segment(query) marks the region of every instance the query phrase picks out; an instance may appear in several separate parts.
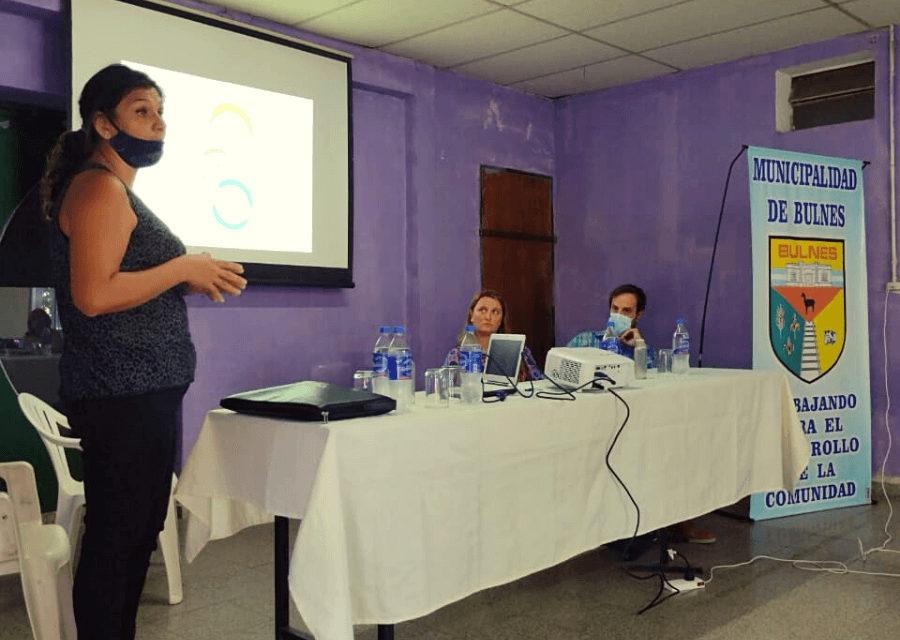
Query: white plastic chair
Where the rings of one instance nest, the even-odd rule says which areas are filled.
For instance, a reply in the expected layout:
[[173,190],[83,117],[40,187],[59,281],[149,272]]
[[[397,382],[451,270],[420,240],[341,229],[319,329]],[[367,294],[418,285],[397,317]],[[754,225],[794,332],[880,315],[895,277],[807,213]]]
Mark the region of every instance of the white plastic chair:
[[12,574],[17,574],[20,572],[16,534],[14,526],[14,519],[12,509],[12,504],[7,494],[0,494],[7,497],[5,500],[0,500],[0,576]]
[[[68,448],[81,450],[80,439],[60,435],[60,427],[68,429],[67,417],[34,395],[19,392],[18,398],[20,406],[25,415],[38,432],[49,455],[57,477],[59,487],[57,502],[56,523],[61,525],[67,532],[72,552],[76,549],[85,507],[85,499],[83,483],[74,479],[70,472],[64,449]],[[164,527],[159,536],[158,541],[166,570],[170,604],[179,604],[183,599],[183,593],[176,514],[173,496],[178,477],[173,474],[173,479]]]
[[[8,493],[0,493],[0,513],[12,521],[20,575],[29,619],[35,640],[76,640],[77,635],[72,603],[72,587],[71,554],[67,534],[60,525],[43,525],[33,469],[29,463],[22,461],[0,463],[0,476],[6,483]],[[8,530],[8,523],[0,522],[1,526]]]

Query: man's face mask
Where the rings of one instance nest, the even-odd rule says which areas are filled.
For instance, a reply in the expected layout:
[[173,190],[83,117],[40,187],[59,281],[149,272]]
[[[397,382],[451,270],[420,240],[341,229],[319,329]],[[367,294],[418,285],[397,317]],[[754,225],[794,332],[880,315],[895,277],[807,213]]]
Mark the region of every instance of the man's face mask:
[[633,320],[631,317],[616,313],[611,313],[609,316],[609,321],[611,321],[615,324],[613,328],[616,334],[620,336],[631,328]]

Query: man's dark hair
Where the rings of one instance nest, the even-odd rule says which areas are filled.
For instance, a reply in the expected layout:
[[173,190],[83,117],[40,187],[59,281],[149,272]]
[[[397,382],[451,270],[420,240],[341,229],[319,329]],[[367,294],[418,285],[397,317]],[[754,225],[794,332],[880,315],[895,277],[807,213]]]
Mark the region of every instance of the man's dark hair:
[[635,295],[637,300],[637,305],[636,312],[643,312],[646,306],[647,297],[642,288],[632,284],[624,284],[613,289],[609,296],[608,306],[611,306],[613,298],[619,295],[627,293]]

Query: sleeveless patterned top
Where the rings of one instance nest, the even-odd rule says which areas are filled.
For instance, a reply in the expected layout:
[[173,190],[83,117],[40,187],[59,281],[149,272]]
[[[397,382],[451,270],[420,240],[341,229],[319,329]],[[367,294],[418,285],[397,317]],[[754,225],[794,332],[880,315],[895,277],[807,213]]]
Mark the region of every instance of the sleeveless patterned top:
[[[69,240],[59,227],[57,215],[52,223],[51,260],[59,314],[64,334],[63,351],[60,361],[61,395],[62,401],[136,394],[190,384],[194,377],[196,355],[189,331],[186,306],[180,285],[165,291],[146,303],[132,309],[89,317],[78,310],[71,298]],[[128,246],[120,265],[120,271],[137,271],[147,269],[186,253],[185,245],[126,185],[130,205],[137,218],[137,225],[131,234]],[[88,163],[78,173],[94,168],[107,169],[103,165]],[[57,203],[57,212],[67,189],[66,184]]]

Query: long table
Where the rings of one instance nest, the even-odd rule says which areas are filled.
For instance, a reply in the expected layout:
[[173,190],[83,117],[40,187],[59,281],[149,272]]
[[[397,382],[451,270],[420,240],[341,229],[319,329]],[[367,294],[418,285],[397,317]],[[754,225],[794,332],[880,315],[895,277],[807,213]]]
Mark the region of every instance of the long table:
[[206,543],[279,516],[301,519],[290,560],[290,593],[305,623],[319,640],[353,640],[353,624],[391,624],[419,617],[480,590],[510,582],[635,532],[638,516],[633,504],[606,466],[607,451],[628,416],[608,460],[640,506],[638,533],[648,532],[727,506],[754,492],[791,488],[809,461],[810,447],[799,425],[786,377],[780,372],[705,369],[638,382],[617,390],[630,409],[610,393],[578,394],[576,401],[511,398],[504,402],[466,408],[424,409],[421,402],[411,411],[321,425],[242,415],[220,409],[210,411],[181,476],[175,497],[189,512],[186,553],[190,562]]

